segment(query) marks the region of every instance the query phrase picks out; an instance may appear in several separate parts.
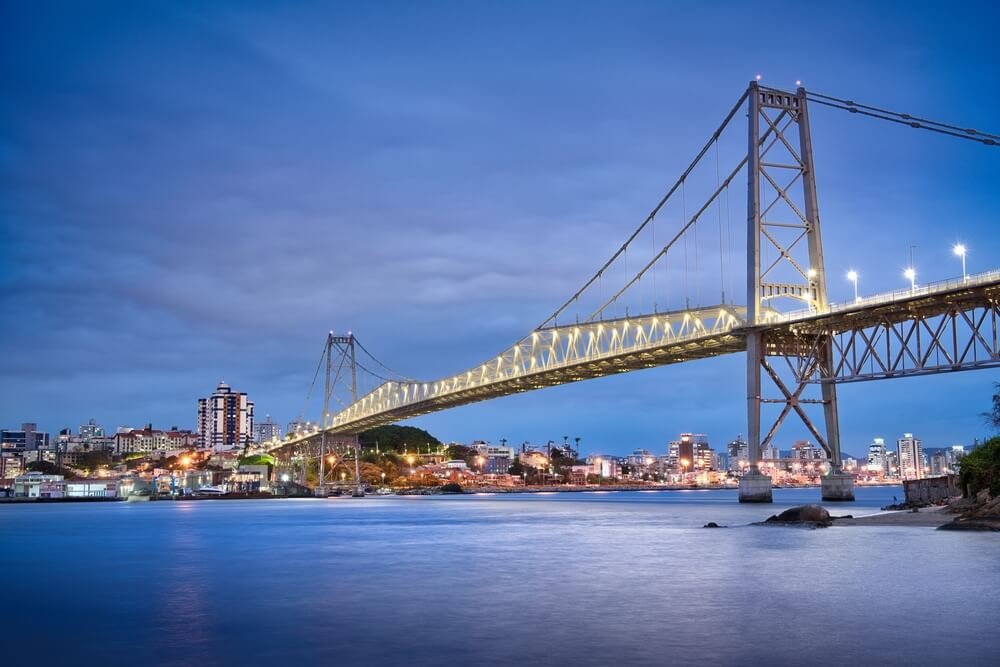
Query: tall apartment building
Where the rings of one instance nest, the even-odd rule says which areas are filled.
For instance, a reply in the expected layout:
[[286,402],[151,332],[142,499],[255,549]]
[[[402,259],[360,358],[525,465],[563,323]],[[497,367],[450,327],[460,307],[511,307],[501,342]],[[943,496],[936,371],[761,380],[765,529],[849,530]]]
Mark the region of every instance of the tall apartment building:
[[267,415],[265,420],[255,424],[255,442],[260,443],[268,442],[273,439],[282,439],[282,428],[280,424],[273,421],[270,415]]
[[920,439],[915,438],[912,433],[904,433],[903,437],[897,440],[897,448],[899,471],[900,478],[904,480],[911,479],[921,479],[924,477],[923,460],[923,453]]
[[197,430],[199,446],[217,449],[244,447],[252,441],[254,429],[254,405],[245,392],[235,392],[224,382],[220,382],[215,391],[210,397],[198,399],[198,409]]
[[9,430],[5,429],[0,430],[0,447],[4,452],[20,454],[29,451],[49,448],[49,433],[37,431],[37,423],[23,423],[20,431]]
[[678,440],[670,442],[668,446],[668,455],[672,469],[679,472],[689,472],[705,470],[711,470],[714,463],[714,451],[710,447],[706,434],[681,433]]
[[881,475],[887,475],[889,471],[885,444],[883,438],[874,438],[868,449],[867,464],[867,469],[869,473]]

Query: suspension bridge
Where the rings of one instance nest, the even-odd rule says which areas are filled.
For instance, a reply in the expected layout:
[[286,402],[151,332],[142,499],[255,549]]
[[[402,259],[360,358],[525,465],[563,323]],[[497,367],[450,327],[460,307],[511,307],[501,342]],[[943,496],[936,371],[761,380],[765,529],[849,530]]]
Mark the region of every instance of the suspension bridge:
[[[829,302],[809,113],[811,103],[979,144],[987,150],[1000,146],[1000,136],[799,89],[792,92],[766,87],[753,80],[674,184],[624,243],[571,297],[521,340],[477,366],[429,382],[397,375],[361,346],[356,336],[328,336],[325,345],[326,383],[321,421],[268,446],[274,451],[321,444],[320,463],[328,440],[349,438],[366,429],[457,406],[546,387],[726,354],[746,353],[747,437],[751,468],[740,480],[740,502],[770,502],[771,480],[759,471],[761,449],[771,443],[788,416],[797,416],[830,458],[831,471],[822,481],[823,500],[853,500],[853,477],[842,472],[837,392],[840,383],[1000,367],[1000,270],[966,275],[956,279],[918,285],[914,268],[907,269],[910,288],[836,303]],[[345,365],[350,373],[351,395],[338,412],[331,412],[332,387],[344,377]],[[376,385],[359,392],[358,370]],[[764,412],[778,412],[762,429]],[[744,130],[734,120],[742,115],[748,120]],[[341,354],[334,374],[333,352]],[[732,210],[733,198],[746,215]]]

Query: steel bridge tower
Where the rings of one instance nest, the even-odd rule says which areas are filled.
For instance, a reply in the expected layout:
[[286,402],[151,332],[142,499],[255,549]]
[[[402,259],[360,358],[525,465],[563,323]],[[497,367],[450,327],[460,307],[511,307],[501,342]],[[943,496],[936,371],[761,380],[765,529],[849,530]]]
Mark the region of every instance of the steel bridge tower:
[[[833,382],[822,382],[820,399],[803,397],[810,379],[833,355],[831,338],[822,339],[812,369],[794,368],[793,359],[800,359],[801,352],[768,337],[768,315],[777,311],[772,302],[799,302],[818,314],[828,311],[826,278],[806,92],[801,86],[794,94],[761,87],[755,81],[750,84],[748,99],[748,131],[747,350],[748,443],[750,471],[740,480],[740,502],[771,502],[771,479],[760,471],[762,449],[769,445],[786,417],[794,411],[830,457],[831,473],[823,479],[823,500],[853,500],[853,478],[842,473],[836,387]],[[781,405],[781,412],[762,438],[762,406],[769,404]],[[821,433],[803,407],[811,404],[822,405],[826,433]],[[764,374],[779,391],[781,397],[765,397],[761,389]],[[794,377],[789,381],[782,379],[780,363],[772,364],[772,358],[784,358]]]

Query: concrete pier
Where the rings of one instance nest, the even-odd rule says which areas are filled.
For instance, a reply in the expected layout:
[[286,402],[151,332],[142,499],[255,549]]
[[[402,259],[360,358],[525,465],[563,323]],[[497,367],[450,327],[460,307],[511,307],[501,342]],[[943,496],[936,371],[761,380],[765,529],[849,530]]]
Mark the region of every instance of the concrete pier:
[[739,502],[744,503],[770,503],[773,501],[772,496],[772,480],[770,476],[763,475],[758,471],[752,471],[745,474],[740,478],[739,487]]
[[825,501],[854,501],[854,480],[853,476],[842,472],[832,472],[821,479],[821,498]]

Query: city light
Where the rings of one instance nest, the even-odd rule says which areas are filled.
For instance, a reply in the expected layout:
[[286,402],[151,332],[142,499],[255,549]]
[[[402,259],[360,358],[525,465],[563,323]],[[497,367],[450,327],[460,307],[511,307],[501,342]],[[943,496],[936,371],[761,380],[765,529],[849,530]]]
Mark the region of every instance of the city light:
[[966,256],[967,250],[964,245],[959,243],[953,246],[953,253],[961,258],[962,266],[962,271],[963,281],[967,281],[968,277],[966,269]]
[[911,284],[911,292],[915,292],[915,283],[916,273],[915,268],[909,267],[903,273],[904,277],[910,280]]
[[859,276],[857,272],[852,269],[848,271],[847,276],[848,280],[852,281],[854,288],[854,296],[855,302],[859,301],[858,286],[858,280]]

